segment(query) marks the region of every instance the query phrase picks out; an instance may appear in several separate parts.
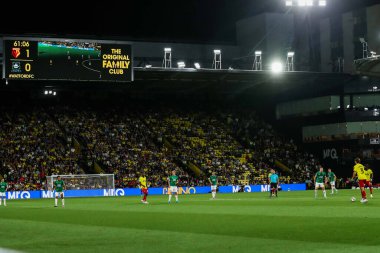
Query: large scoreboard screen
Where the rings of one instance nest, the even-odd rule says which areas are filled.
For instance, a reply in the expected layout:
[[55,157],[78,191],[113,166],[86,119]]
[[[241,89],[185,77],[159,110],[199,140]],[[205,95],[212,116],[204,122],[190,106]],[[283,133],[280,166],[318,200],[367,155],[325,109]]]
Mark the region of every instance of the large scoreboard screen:
[[129,43],[101,41],[103,42],[91,41],[56,39],[41,39],[5,38],[3,48],[4,48],[3,61],[3,78],[11,80],[13,79],[22,80],[42,79],[49,80],[75,80],[98,81],[112,81],[129,82],[133,81],[133,70],[132,47]]

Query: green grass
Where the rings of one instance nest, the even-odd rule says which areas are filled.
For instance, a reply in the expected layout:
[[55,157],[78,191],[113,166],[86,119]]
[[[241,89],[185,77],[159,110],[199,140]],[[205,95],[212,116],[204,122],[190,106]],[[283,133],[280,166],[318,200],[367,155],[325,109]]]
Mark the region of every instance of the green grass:
[[167,196],[149,196],[150,205],[141,204],[138,197],[94,198],[66,199],[66,208],[53,208],[54,200],[10,200],[7,207],[0,206],[0,247],[30,252],[163,252],[193,252],[205,252],[209,253],[238,252],[292,253],[335,252],[354,253],[380,252],[380,194],[375,193],[376,198],[363,205],[358,201],[351,203],[349,197],[354,196],[360,200],[359,191],[346,190],[325,200],[321,198],[315,201],[312,191],[302,192],[280,192],[279,199],[268,199],[268,193],[243,193],[218,195],[218,200],[210,201],[210,195],[192,195],[180,196],[180,203],[167,205]]
[[52,46],[48,46],[44,44],[39,43],[38,46],[38,51],[39,57],[47,58],[52,57],[62,57],[67,58],[67,51],[69,51],[71,57],[79,57],[83,54],[87,60],[88,55],[89,56],[90,56],[94,59],[98,59],[99,57],[99,51],[97,50],[87,50],[76,48],[71,48]]

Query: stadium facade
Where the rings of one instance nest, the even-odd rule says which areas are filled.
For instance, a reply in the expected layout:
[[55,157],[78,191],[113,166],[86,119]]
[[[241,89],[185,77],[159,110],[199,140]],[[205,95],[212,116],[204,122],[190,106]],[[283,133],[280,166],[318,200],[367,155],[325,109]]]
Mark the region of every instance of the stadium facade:
[[[266,13],[239,21],[236,25],[237,37],[236,44],[200,44],[132,41],[134,54],[135,82],[133,86],[115,87],[98,87],[99,91],[75,90],[77,98],[104,99],[115,94],[124,94],[123,98],[152,99],[165,98],[169,100],[190,102],[199,101],[231,103],[238,101],[240,105],[247,105],[259,111],[265,118],[293,136],[318,155],[325,165],[335,168],[341,173],[348,175],[354,157],[359,155],[375,166],[379,166],[380,156],[379,125],[380,95],[380,80],[376,77],[349,75],[355,70],[352,63],[362,55],[359,37],[364,37],[372,49],[379,51],[380,39],[375,28],[378,23],[380,4],[323,20],[316,26],[307,24],[308,15],[301,13],[288,14]],[[257,49],[263,52],[264,69],[268,69],[271,61],[277,59],[284,61],[288,51],[296,51],[296,70],[307,70],[318,69],[324,72],[337,72],[332,63],[338,58],[344,58],[344,73],[322,73],[302,72],[284,73],[280,76],[274,76],[269,72],[245,72],[252,68],[253,54]],[[55,86],[55,90],[59,91],[62,99],[66,95],[71,98],[75,84],[63,82],[58,83],[36,82],[34,87],[3,87],[3,97],[6,101],[10,92],[22,101],[29,96],[34,99],[43,97],[41,89],[47,86]],[[220,49],[222,53],[222,70],[218,71],[186,69],[182,70],[175,69],[178,60],[185,61],[187,67],[192,68],[195,62],[199,62],[202,68],[211,69],[214,56],[213,49]],[[164,56],[164,48],[172,48],[172,69],[161,69]],[[315,28],[326,31],[315,34]],[[108,95],[103,94],[104,88],[109,91]],[[0,51],[4,48],[0,41]],[[310,43],[317,40],[321,43]]]

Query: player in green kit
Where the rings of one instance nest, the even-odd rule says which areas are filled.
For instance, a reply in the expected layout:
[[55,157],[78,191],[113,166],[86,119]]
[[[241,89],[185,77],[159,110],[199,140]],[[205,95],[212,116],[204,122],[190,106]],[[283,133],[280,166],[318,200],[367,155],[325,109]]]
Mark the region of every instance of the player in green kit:
[[178,182],[178,177],[175,170],[173,170],[172,173],[172,175],[168,177],[168,184],[170,192],[169,193],[169,198],[168,203],[170,204],[171,202],[172,194],[175,194],[176,202],[177,204],[178,202],[178,190],[177,186]]
[[331,194],[334,194],[334,189],[337,194],[338,192],[338,190],[337,190],[335,185],[336,181],[336,176],[334,172],[333,173],[329,167],[328,171],[327,176],[331,186]]
[[212,197],[212,199],[215,199],[216,198],[216,194],[218,179],[218,177],[217,177],[215,172],[213,172],[211,176],[208,178],[210,179],[208,179],[211,185]]
[[6,206],[6,193],[8,186],[4,179],[5,178],[1,179],[0,186],[0,206],[2,203],[2,199],[4,202],[4,206]]
[[64,201],[64,196],[65,184],[63,180],[62,180],[60,176],[58,176],[56,181],[54,181],[53,190],[54,191],[55,189],[55,206],[53,207],[57,207],[58,205],[58,198],[60,197],[62,201],[62,207],[64,207],[65,206]]
[[315,189],[315,198],[317,198],[317,191],[320,187],[323,190],[323,194],[324,198],[327,198],[325,189],[326,177],[326,173],[324,172],[322,167],[320,167],[320,170],[316,173],[314,177]]

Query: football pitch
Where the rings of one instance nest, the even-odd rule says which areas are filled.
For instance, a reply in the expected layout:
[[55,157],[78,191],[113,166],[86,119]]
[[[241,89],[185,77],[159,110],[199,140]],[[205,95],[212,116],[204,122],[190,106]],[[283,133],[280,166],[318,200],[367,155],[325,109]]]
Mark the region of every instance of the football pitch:
[[100,51],[96,50],[89,50],[78,48],[69,47],[61,46],[57,46],[47,45],[43,43],[38,43],[38,53],[39,57],[46,58],[52,58],[50,57],[57,58],[57,57],[66,58],[69,54],[71,57],[78,58],[78,59],[82,56],[84,56],[87,60],[89,56],[93,59],[99,59],[100,55]]
[[[251,193],[219,194],[217,200],[210,200],[210,195],[180,195],[180,203],[167,204],[167,196],[148,196],[149,205],[140,204],[139,197],[89,198],[66,199],[66,207],[53,208],[53,199],[33,200],[8,200],[8,207],[0,206],[0,249],[10,249],[26,252],[176,252],[205,252],[209,253],[238,252],[294,253],[331,252],[357,253],[380,252],[380,191],[374,190],[375,197],[366,204],[361,204],[358,190],[341,190],[338,195],[328,195],[328,200],[323,200],[319,191],[319,199],[314,199],[314,191],[298,192],[280,192],[278,199],[268,199],[268,193]],[[351,196],[355,196],[358,200],[352,203]]]

